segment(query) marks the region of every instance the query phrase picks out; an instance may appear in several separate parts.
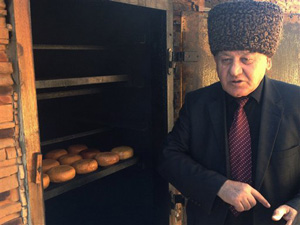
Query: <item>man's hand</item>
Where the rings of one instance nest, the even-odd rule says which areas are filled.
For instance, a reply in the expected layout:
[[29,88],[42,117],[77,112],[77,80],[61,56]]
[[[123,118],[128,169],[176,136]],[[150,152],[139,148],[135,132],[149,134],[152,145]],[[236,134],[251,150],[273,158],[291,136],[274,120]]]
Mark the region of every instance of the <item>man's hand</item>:
[[222,200],[231,205],[239,212],[247,211],[249,210],[256,205],[257,201],[258,201],[267,208],[270,208],[270,205],[268,201],[255,189],[249,185],[245,183],[229,180],[227,180],[220,189],[218,193],[218,195]]
[[274,221],[278,221],[282,218],[286,220],[287,221],[286,225],[292,225],[293,222],[298,212],[293,208],[287,205],[282,205],[276,209],[273,214],[272,218]]

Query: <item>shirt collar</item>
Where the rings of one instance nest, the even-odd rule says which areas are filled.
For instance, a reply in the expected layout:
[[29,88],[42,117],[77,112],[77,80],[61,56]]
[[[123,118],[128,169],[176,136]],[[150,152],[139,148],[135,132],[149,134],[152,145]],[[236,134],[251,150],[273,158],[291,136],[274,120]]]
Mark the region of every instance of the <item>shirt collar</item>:
[[260,102],[262,98],[262,95],[264,83],[265,77],[264,77],[259,85],[253,92],[249,94],[249,98],[250,97],[254,98],[257,102],[257,103],[261,103]]

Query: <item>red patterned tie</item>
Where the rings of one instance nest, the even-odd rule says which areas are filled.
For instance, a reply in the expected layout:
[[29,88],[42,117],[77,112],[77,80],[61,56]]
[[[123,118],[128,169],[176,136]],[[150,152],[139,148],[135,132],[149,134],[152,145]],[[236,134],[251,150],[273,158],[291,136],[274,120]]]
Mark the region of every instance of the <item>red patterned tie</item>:
[[[251,142],[250,131],[248,121],[245,112],[243,108],[249,99],[248,97],[245,98],[237,99],[239,106],[235,112],[232,124],[229,133],[229,141],[230,161],[231,175],[233,180],[238,181],[245,183],[252,184],[252,161]],[[239,212],[237,212],[233,206],[230,206],[230,209],[235,216],[239,216]]]

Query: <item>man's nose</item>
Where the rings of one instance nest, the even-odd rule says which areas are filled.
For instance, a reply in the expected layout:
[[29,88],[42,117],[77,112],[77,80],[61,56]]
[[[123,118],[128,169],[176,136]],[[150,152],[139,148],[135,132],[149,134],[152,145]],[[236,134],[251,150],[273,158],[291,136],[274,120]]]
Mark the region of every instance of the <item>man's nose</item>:
[[240,62],[236,60],[234,60],[231,65],[230,70],[230,74],[233,76],[237,76],[241,74],[242,72],[242,68]]

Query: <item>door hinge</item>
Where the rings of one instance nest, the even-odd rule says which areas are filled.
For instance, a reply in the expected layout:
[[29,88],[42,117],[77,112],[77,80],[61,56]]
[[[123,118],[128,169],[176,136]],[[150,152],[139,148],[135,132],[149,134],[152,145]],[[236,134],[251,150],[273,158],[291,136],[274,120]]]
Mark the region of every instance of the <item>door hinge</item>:
[[170,75],[173,69],[174,70],[176,67],[176,63],[179,62],[198,62],[200,57],[200,54],[196,51],[192,51],[174,52],[170,47],[167,51],[168,64],[167,73]]
[[184,196],[180,194],[174,194],[171,190],[170,195],[171,200],[170,209],[170,214],[173,222],[173,219],[175,223],[170,223],[173,224],[182,224],[184,215],[184,209],[186,202],[186,200]]
[[175,194],[171,192],[170,191],[171,203],[171,209],[175,209],[175,207],[177,203],[181,203],[183,207],[184,205],[185,207],[185,204],[186,200],[184,196],[180,194]]
[[198,62],[200,57],[200,54],[196,51],[184,51],[182,52],[174,52],[173,55],[173,61],[178,62]]

